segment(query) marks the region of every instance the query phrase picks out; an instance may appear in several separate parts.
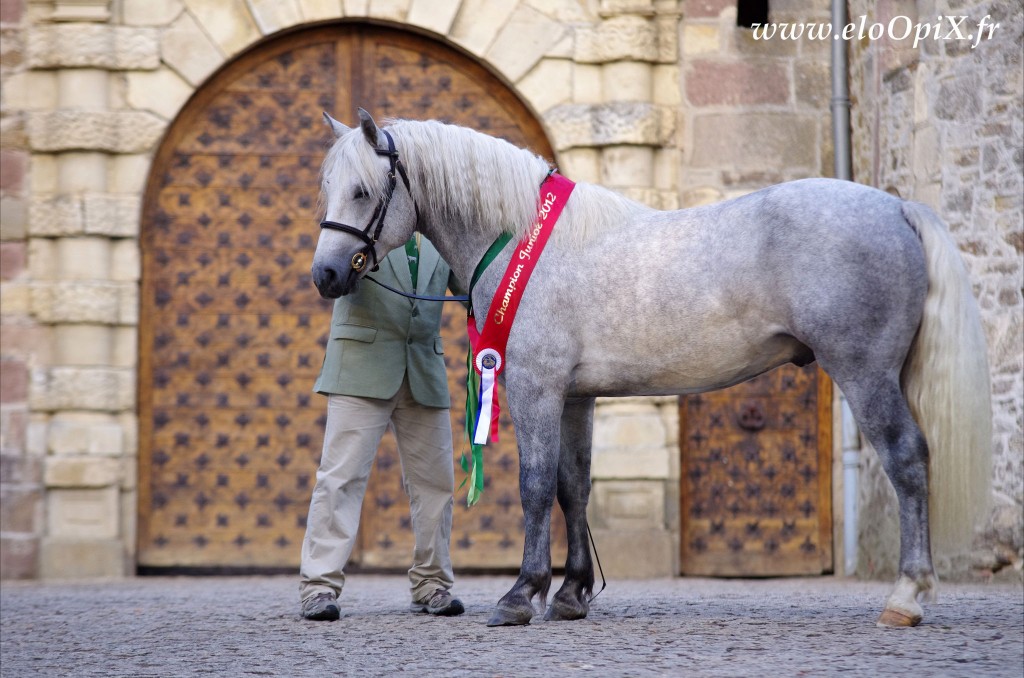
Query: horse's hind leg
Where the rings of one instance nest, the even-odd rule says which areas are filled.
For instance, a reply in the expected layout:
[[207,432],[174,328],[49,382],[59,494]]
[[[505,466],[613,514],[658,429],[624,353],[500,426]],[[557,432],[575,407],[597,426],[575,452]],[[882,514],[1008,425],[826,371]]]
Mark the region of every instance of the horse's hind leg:
[[545,617],[546,620],[569,620],[585,618],[589,610],[589,598],[593,588],[594,572],[589,547],[586,511],[590,492],[590,468],[593,427],[594,398],[567,401],[563,411],[561,427],[561,445],[558,472],[557,498],[566,520],[568,551],[563,584],[554,597]]
[[936,581],[930,552],[928,506],[928,448],[924,437],[912,416],[899,384],[897,374],[874,380],[857,380],[853,383],[840,383],[864,435],[876,450],[899,499],[900,547],[899,579],[878,621],[879,625],[901,627],[918,625],[922,618],[922,610],[917,598],[933,596]]

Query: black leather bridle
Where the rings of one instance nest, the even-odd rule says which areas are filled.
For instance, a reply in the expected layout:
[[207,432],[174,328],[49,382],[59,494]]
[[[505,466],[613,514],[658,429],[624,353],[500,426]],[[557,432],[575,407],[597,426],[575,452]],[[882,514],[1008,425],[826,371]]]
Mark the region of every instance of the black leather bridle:
[[[390,165],[387,177],[388,181],[382,196],[366,227],[362,230],[347,224],[326,220],[320,222],[320,227],[345,232],[358,237],[367,245],[352,257],[351,268],[360,273],[367,265],[367,252],[373,259],[372,272],[377,270],[379,262],[375,247],[383,227],[389,205],[400,176],[411,197],[410,182],[404,166],[400,160],[391,134],[385,130],[380,130],[385,136],[388,146],[387,150],[375,148],[375,154],[388,157]],[[418,210],[414,203],[414,208],[418,217]]]

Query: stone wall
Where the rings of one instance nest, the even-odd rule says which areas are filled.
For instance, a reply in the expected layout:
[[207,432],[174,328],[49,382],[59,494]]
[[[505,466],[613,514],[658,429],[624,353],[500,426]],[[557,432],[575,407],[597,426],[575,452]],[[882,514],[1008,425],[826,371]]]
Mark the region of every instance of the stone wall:
[[[599,181],[655,206],[676,206],[679,162],[676,140],[679,97],[678,0],[539,1],[419,0],[3,0],[3,402],[3,577],[122,575],[133,572],[136,511],[139,219],[144,184],[159,140],[185,101],[222,64],[263,37],[294,26],[344,17],[366,18],[407,24],[450,40],[491,66],[519,91],[544,120],[566,171],[581,180]],[[602,405],[595,522],[611,530],[645,511],[646,539],[658,552],[650,574],[674,572],[672,497],[676,491],[674,401],[639,402]],[[622,407],[664,424],[635,439],[636,426]]]
[[[963,576],[972,571],[986,576],[1013,563],[1019,573],[1024,545],[1024,440],[1022,434],[1024,391],[1022,350],[1024,254],[1024,187],[1022,29],[1024,17],[1020,3],[893,0],[879,3],[856,0],[850,4],[851,19],[887,25],[897,16],[934,26],[941,15],[939,40],[932,36],[914,47],[913,35],[900,41],[885,37],[851,42],[851,83],[854,179],[927,204],[944,217],[961,248],[982,309],[991,365],[994,426],[991,516],[972,553],[939,560],[940,573]],[[875,578],[895,575],[898,551],[895,494],[883,475],[873,450],[863,456],[861,491],[861,573]],[[964,40],[950,39],[951,17],[963,17]],[[895,37],[903,37],[902,23],[896,23]],[[983,18],[993,28],[978,29]]]

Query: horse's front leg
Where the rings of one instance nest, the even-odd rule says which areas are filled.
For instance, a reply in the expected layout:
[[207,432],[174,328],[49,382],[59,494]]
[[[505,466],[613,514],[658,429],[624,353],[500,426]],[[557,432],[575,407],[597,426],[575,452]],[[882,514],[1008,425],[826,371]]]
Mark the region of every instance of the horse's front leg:
[[537,594],[545,605],[551,577],[550,536],[550,516],[556,492],[559,454],[559,422],[563,404],[562,396],[545,389],[515,389],[510,379],[507,393],[510,411],[515,425],[520,459],[520,491],[525,523],[525,539],[523,560],[519,576],[512,588],[499,601],[487,626],[522,625],[529,623],[535,612],[532,601]]
[[561,422],[561,447],[558,471],[557,497],[566,521],[568,550],[563,584],[554,597],[545,617],[546,620],[571,620],[585,618],[589,611],[589,603],[594,581],[594,571],[588,542],[587,509],[591,485],[590,472],[595,398],[568,400],[565,405]]

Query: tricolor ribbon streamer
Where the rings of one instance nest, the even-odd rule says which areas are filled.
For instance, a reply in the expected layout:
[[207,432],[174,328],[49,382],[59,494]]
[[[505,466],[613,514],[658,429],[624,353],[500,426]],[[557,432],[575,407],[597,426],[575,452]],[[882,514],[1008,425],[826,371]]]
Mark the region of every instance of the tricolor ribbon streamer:
[[[541,185],[538,216],[529,231],[517,245],[500,283],[496,289],[481,331],[477,333],[476,320],[471,308],[467,320],[470,347],[467,363],[467,385],[466,430],[470,443],[472,462],[462,457],[461,464],[468,477],[462,484],[471,483],[466,502],[470,507],[479,500],[484,488],[482,445],[498,441],[499,409],[497,387],[498,376],[506,364],[505,352],[510,331],[520,302],[534,268],[575,185],[572,181],[551,172]],[[477,268],[471,288],[486,267],[509,241],[506,237],[497,239]]]

